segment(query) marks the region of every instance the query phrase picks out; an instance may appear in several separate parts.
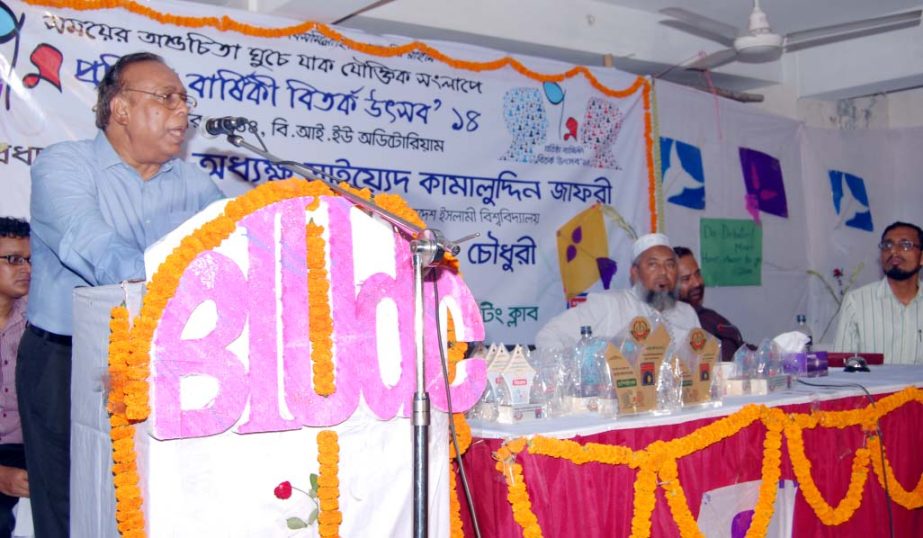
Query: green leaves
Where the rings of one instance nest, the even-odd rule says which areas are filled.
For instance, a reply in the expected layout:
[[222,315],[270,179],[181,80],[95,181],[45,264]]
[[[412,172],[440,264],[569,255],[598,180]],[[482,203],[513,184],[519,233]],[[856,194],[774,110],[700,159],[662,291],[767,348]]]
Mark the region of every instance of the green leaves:
[[276,497],[283,499],[288,499],[293,489],[307,494],[314,504],[314,508],[306,521],[297,517],[291,517],[286,519],[286,523],[288,528],[293,530],[304,529],[314,524],[317,520],[319,513],[319,504],[317,499],[318,489],[318,475],[313,473],[309,475],[310,481],[310,489],[306,492],[300,489],[293,487],[287,480],[276,487],[275,492]]
[[[314,521],[307,522],[299,518],[291,517],[286,520],[288,528],[294,530],[298,529],[307,528]],[[316,520],[316,509],[315,511],[314,517]]]

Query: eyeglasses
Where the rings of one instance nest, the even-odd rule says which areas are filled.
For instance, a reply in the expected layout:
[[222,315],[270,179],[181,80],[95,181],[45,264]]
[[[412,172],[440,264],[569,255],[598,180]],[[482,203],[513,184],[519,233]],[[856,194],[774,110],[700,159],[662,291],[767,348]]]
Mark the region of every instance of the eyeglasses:
[[13,255],[4,255],[0,256],[0,259],[4,260],[9,264],[13,266],[21,266],[27,264],[31,265],[31,258],[19,255],[11,254]]
[[185,103],[188,109],[192,109],[197,106],[197,102],[195,98],[184,92],[172,92],[165,94],[143,90],[128,88],[122,88],[122,91],[129,91],[146,94],[157,98],[167,108],[171,110],[177,109],[181,103]]
[[920,248],[921,245],[905,239],[895,242],[890,240],[882,241],[878,246],[881,251],[891,251],[896,245],[900,251],[909,251],[915,248]]

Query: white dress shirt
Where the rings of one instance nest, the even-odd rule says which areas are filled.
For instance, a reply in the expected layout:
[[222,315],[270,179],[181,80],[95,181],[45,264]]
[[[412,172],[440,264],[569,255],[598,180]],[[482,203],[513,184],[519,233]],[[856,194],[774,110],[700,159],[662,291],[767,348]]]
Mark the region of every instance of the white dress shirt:
[[652,319],[659,316],[666,321],[666,327],[674,342],[684,339],[689,330],[700,326],[698,318],[693,308],[684,302],[677,301],[674,307],[661,312],[656,310],[639,298],[633,288],[589,294],[585,302],[554,317],[537,333],[535,343],[538,348],[561,348],[574,346],[580,338],[580,326],[589,325],[592,329],[594,336],[606,338],[613,337],[626,328],[631,320],[638,316],[644,316]]

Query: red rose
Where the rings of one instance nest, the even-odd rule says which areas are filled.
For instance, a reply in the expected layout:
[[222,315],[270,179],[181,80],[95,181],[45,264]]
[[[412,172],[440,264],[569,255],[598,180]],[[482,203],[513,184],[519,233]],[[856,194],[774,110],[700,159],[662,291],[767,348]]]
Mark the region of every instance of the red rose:
[[274,490],[275,496],[280,499],[287,499],[291,496],[292,492],[292,487],[289,481],[285,481],[276,486]]
[[840,278],[843,276],[843,272],[841,269],[837,268],[836,267],[833,271],[833,276],[836,278]]

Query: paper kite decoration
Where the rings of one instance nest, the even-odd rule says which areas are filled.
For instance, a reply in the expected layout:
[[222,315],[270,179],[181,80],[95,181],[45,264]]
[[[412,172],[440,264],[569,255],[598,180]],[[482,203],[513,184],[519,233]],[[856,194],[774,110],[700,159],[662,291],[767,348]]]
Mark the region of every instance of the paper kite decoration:
[[864,180],[860,177],[845,172],[834,170],[828,170],[831,185],[833,205],[836,212],[839,217],[839,222],[846,226],[872,232],[874,228],[870,206]]
[[585,291],[598,281],[601,281],[604,289],[608,289],[617,270],[617,263],[609,257],[608,240],[601,206],[597,204],[575,216],[556,231],[560,272],[565,295],[568,300]]
[[745,200],[746,208],[756,222],[760,221],[759,211],[785,218],[788,217],[787,203],[781,167],[778,159],[767,154],[751,149],[742,147],[739,150],[742,172],[747,193]]
[[661,174],[664,190],[669,193],[675,193],[667,196],[667,201],[673,204],[697,210],[705,210],[705,180],[701,152],[698,147],[680,141],[665,137],[661,137]]

